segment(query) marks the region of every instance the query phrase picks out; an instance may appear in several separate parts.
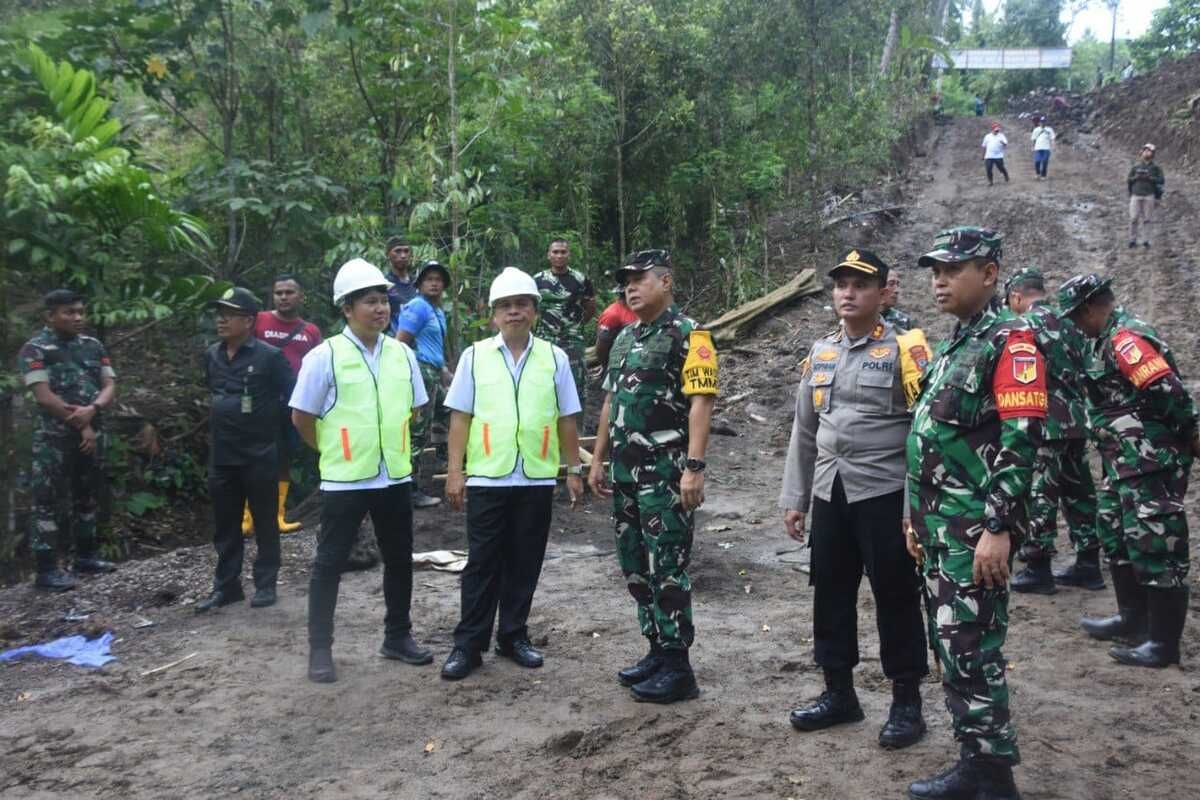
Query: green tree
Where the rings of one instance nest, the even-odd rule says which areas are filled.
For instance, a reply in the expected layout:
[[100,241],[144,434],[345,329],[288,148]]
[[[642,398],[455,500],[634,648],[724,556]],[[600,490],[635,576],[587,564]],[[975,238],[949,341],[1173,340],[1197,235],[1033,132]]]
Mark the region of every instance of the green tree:
[[1153,68],[1166,58],[1179,58],[1200,51],[1200,0],[1170,0],[1166,6],[1155,11],[1149,28],[1145,34],[1132,42],[1131,51],[1138,68],[1144,70]]

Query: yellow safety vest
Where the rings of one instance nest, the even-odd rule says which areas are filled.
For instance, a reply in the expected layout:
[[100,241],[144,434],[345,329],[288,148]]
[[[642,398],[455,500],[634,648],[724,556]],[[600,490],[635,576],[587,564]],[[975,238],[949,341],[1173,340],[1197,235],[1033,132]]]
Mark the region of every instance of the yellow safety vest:
[[497,338],[475,343],[472,364],[472,374],[475,386],[471,426],[467,446],[467,475],[475,477],[502,478],[512,473],[521,455],[524,476],[530,479],[550,479],[556,477],[559,469],[558,402],[555,380],[556,367],[552,344],[534,337],[518,382],[514,381]]
[[364,353],[346,335],[336,335],[325,342],[331,349],[336,396],[334,406],[315,423],[320,455],[319,469],[322,480],[349,483],[376,477],[382,457],[389,477],[394,480],[406,477],[412,473],[409,433],[413,398],[410,363],[404,345],[389,337],[384,337],[377,375],[372,374]]

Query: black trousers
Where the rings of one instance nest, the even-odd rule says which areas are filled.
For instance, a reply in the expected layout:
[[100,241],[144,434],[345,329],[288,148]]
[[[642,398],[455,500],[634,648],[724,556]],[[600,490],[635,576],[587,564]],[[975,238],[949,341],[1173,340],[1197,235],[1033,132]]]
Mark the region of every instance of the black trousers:
[[309,642],[312,649],[332,647],[334,619],[341,576],[361,524],[369,512],[383,563],[383,588],[385,604],[385,641],[395,641],[411,631],[412,559],[413,534],[412,529],[411,483],[402,483],[379,489],[322,492],[321,524],[310,580],[309,609]]
[[218,558],[213,589],[235,593],[240,590],[244,551],[244,539],[241,526],[244,505],[248,503],[254,522],[257,551],[252,570],[256,589],[271,588],[275,586],[280,564],[280,547],[277,514],[278,493],[277,464],[272,458],[241,465],[211,467],[209,475],[209,487],[214,513],[214,544]]
[[1005,166],[1003,158],[990,158],[985,160],[985,164],[986,172],[989,184],[993,183],[993,168],[998,169],[1004,177],[1006,182],[1010,179]]
[[812,547],[810,582],[814,589],[814,655],[816,663],[828,670],[850,670],[859,663],[857,624],[857,600],[860,583],[865,569],[874,595],[882,669],[889,680],[917,680],[929,673],[920,595],[920,578],[914,561],[907,552],[901,528],[903,491],[848,504],[840,476],[835,478],[830,503],[814,496],[812,503],[811,543]]
[[518,486],[514,487],[467,487],[468,563],[461,577],[461,619],[454,632],[455,645],[471,651],[487,650],[498,609],[497,641],[502,644],[528,637],[526,624],[545,555],[555,486]]

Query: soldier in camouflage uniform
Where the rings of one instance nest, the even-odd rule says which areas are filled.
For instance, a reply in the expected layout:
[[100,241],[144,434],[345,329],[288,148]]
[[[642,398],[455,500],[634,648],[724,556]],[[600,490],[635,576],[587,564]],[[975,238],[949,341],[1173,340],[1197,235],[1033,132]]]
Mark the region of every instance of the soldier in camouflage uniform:
[[901,283],[900,275],[895,270],[888,273],[888,281],[883,299],[881,319],[889,323],[900,332],[913,330],[919,327],[915,319],[897,307]]
[[1011,770],[1019,761],[1016,733],[1010,717],[1005,658],[1001,651],[1008,630],[1008,582],[1015,539],[1027,533],[1027,500],[1048,403],[1045,364],[1029,325],[1006,310],[995,311],[989,303],[997,288],[1001,239],[995,231],[970,226],[940,231],[932,251],[921,257],[918,264],[932,268],[932,287],[938,308],[959,318],[953,336],[939,347],[925,374],[922,392],[915,405],[907,449],[912,528],[909,534],[910,553],[923,564],[936,649],[943,669],[943,686],[961,750],[960,761],[941,774],[909,785],[910,798],[1019,798]]
[[[613,497],[618,557],[630,593],[636,601],[641,633],[650,641],[650,653],[633,666],[619,671],[618,680],[640,701],[667,703],[696,697],[699,692],[687,653],[694,636],[688,567],[693,537],[693,512],[703,503],[705,452],[718,385],[717,358],[711,335],[679,311],[672,299],[673,278],[669,254],[661,249],[633,253],[615,276],[625,286],[628,305],[640,319],[620,332],[611,351],[589,482],[594,494]],[[606,476],[602,464],[612,444],[611,472]]]
[[1117,305],[1108,280],[1092,274],[1073,277],[1059,289],[1059,307],[1085,334],[1095,338],[1087,370],[1087,392],[1105,472],[1104,512],[1120,523],[1100,530],[1119,604],[1117,615],[1104,619],[1084,619],[1082,625],[1089,634],[1102,640],[1125,639],[1141,643],[1135,647],[1113,647],[1109,654],[1123,664],[1160,668],[1180,661],[1180,641],[1188,605],[1189,536],[1184,501],[1192,461],[1200,445],[1197,439],[1196,406],[1182,380],[1173,354],[1154,329]]
[[550,267],[533,276],[540,292],[539,315],[534,335],[549,341],[563,350],[568,356],[582,410],[577,421],[581,423],[586,410],[587,374],[585,355],[586,344],[582,327],[596,315],[595,291],[591,280],[582,273],[569,268],[570,244],[561,238],[550,242],[547,257]]
[[36,588],[60,592],[75,588],[75,579],[58,567],[59,502],[71,497],[76,572],[97,573],[114,571],[114,565],[97,557],[96,524],[98,496],[102,488],[102,410],[111,404],[115,395],[115,375],[104,347],[99,340],[82,334],[87,316],[82,295],[62,288],[48,293],[44,299],[46,326],[20,349],[18,359],[24,385],[30,389],[39,408],[32,439],[32,499],[33,523],[29,542],[37,563]]
[[[1033,485],[1030,512],[1030,537],[1023,550],[1029,565],[1014,576],[1010,587],[1015,591],[1054,595],[1057,583],[1099,590],[1105,586],[1099,563],[1099,541],[1096,530],[1096,491],[1087,456],[1087,415],[1082,383],[1085,366],[1085,342],[1081,333],[1046,300],[1044,277],[1036,267],[1019,269],[1005,284],[1006,304],[1011,311],[1024,317],[1033,330],[1048,367],[1049,409]],[[1057,512],[1061,501],[1076,554],[1076,563],[1056,573],[1051,573],[1051,559],[1056,552]]]

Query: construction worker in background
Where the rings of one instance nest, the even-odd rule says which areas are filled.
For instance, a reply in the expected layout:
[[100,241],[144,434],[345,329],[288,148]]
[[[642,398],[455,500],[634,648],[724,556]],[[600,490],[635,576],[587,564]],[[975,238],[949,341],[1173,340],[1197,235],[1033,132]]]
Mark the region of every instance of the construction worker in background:
[[616,299],[602,311],[597,321],[597,330],[595,346],[595,357],[602,367],[602,371],[606,370],[611,347],[616,338],[625,327],[637,321],[637,316],[628,306],[626,302],[623,287],[618,287],[612,291]]
[[1095,341],[1089,358],[1086,385],[1096,437],[1105,468],[1104,506],[1120,509],[1119,524],[1100,530],[1109,563],[1118,605],[1116,616],[1082,620],[1083,629],[1099,640],[1122,639],[1136,646],[1113,646],[1109,654],[1121,664],[1158,668],[1180,663],[1180,641],[1188,608],[1189,537],[1185,500],[1192,462],[1200,448],[1195,403],[1180,374],[1173,352],[1153,328],[1117,305],[1109,280],[1093,274],[1074,276],[1059,289],[1059,311]]
[[413,252],[411,245],[404,236],[392,236],[387,241],[385,251],[390,267],[386,275],[389,282],[388,293],[390,316],[388,334],[394,336],[399,329],[398,323],[402,308],[418,294],[417,287],[410,274]]
[[[272,285],[274,309],[258,312],[254,330],[255,337],[281,350],[294,375],[298,374],[304,355],[322,342],[322,336],[318,326],[301,318],[304,299],[303,289],[298,278],[290,274],[283,274],[276,277]],[[280,398],[283,409],[278,454],[279,467],[278,478],[278,502],[277,525],[281,534],[294,532],[302,527],[301,523],[288,523],[285,519],[285,508],[291,480],[291,458],[300,448],[300,438],[292,424],[287,406],[289,396],[285,395]],[[248,502],[243,510],[242,531],[245,536],[253,535],[253,520]]]
[[468,563],[461,577],[461,618],[454,632],[454,646],[440,674],[446,680],[461,680],[482,663],[481,653],[487,649],[498,610],[496,653],[528,669],[543,666],[543,655],[531,644],[527,621],[545,555],[560,459],[567,464],[567,487],[573,509],[583,494],[576,415],[580,408],[568,356],[560,348],[532,335],[541,293],[533,278],[517,268],[507,267],[492,281],[488,298],[497,335],[467,348],[461,356],[445,403],[451,410],[446,497],[453,510],[467,509]]
[[943,686],[961,758],[946,771],[908,786],[912,800],[951,800],[958,798],[1019,799],[1012,770],[1020,760],[1016,734],[1011,718],[1003,648],[1008,628],[1008,581],[1015,544],[1027,529],[1027,501],[1047,407],[1046,366],[1028,324],[1006,311],[994,311],[991,301],[998,285],[1001,238],[994,230],[959,226],[939,232],[932,251],[919,258],[918,265],[932,269],[932,292],[940,310],[958,319],[952,337],[937,350],[923,376],[923,390],[915,403],[907,451],[912,526],[908,535],[909,553],[924,564],[931,627],[943,673]]
[[1153,212],[1163,197],[1165,180],[1161,167],[1154,162],[1156,147],[1151,143],[1146,143],[1142,149],[1139,158],[1130,169],[1127,181],[1129,200],[1130,233],[1129,248],[1136,248],[1140,234],[1144,248],[1150,248],[1149,229]]
[[921,369],[928,360],[928,347],[920,330],[903,334],[879,317],[889,275],[888,266],[873,252],[854,248],[828,273],[834,281],[833,302],[842,325],[815,341],[802,365],[791,438],[786,457],[780,500],[787,535],[803,544],[805,517],[812,511],[813,654],[824,675],[826,689],[816,702],[791,712],[791,725],[799,731],[816,731],[865,718],[853,685],[853,669],[859,662],[857,622],[859,588],[865,570],[874,596],[881,664],[885,677],[892,682],[892,705],[878,742],[885,748],[903,748],[918,742],[925,732],[919,683],[929,673],[918,568],[905,547],[905,447],[910,425],[909,407],[919,391]]
[[416,665],[432,663],[432,653],[416,644],[411,632],[412,558],[412,413],[426,404],[425,384],[415,354],[406,344],[385,335],[389,321],[388,282],[379,269],[360,258],[344,263],[333,281],[333,300],[347,320],[345,329],[305,355],[291,400],[293,422],[305,442],[319,452],[322,500],[321,525],[310,578],[308,611],[309,679],[314,682],[335,682],[336,672],[331,651],[340,578],[362,522],[369,513],[383,561],[383,592],[386,611],[381,656]]
[[277,526],[279,437],[282,409],[279,398],[290,394],[295,378],[283,352],[253,336],[260,304],[248,289],[238,287],[227,290],[220,299],[208,303],[216,312],[216,331],[220,340],[206,351],[204,363],[206,382],[211,394],[210,429],[211,434],[209,488],[214,513],[214,544],[218,557],[211,595],[194,607],[200,614],[243,599],[241,575],[245,542],[238,523],[248,502],[254,520],[257,551],[253,567],[255,591],[251,601],[252,608],[275,605],[277,577],[280,565],[279,531]]
[[[1006,283],[1004,293],[1008,309],[1028,321],[1047,364],[1048,411],[1031,493],[1029,529],[1031,533],[1022,550],[1028,566],[1012,577],[1011,588],[1016,592],[1054,594],[1056,583],[1096,590],[1106,588],[1099,562],[1096,490],[1087,457],[1088,423],[1084,385],[1087,343],[1079,330],[1059,314],[1046,298],[1044,278],[1039,269],[1030,266],[1017,271]],[[1069,537],[1077,556],[1074,564],[1052,575],[1050,562],[1056,551],[1058,507],[1061,503],[1068,525]]]
[[74,589],[76,580],[58,566],[60,503],[71,502],[70,518],[75,548],[74,568],[77,573],[103,573],[115,571],[113,563],[99,558],[97,536],[97,502],[103,487],[103,412],[115,398],[115,374],[102,342],[85,334],[86,308],[83,295],[71,290],[58,288],[43,297],[45,327],[19,349],[18,362],[24,385],[31,390],[38,408],[32,439],[31,487],[32,493],[32,520],[30,546],[36,561],[35,589],[57,592]]
[[[631,254],[615,276],[639,321],[625,328],[614,343],[604,384],[606,395],[600,414],[588,482],[596,496],[613,497],[618,559],[629,590],[636,602],[641,633],[649,640],[649,653],[636,664],[619,671],[617,678],[639,701],[669,703],[697,697],[699,691],[688,655],[694,636],[690,579],[687,572],[693,540],[694,512],[704,501],[704,459],[718,387],[717,357],[710,333],[701,329],[675,306],[672,293],[674,277],[668,251],[648,250]],[[612,461],[607,473],[603,464],[611,445]]]
[[538,309],[536,335],[561,348],[568,355],[581,407],[580,423],[582,428],[582,410],[586,409],[587,387],[587,375],[583,326],[596,315],[595,291],[591,280],[582,273],[569,267],[570,247],[568,241],[556,239],[550,243],[547,254],[549,268],[534,275],[541,297]]
[[1004,160],[1008,142],[1006,137],[1003,133],[999,123],[993,123],[990,132],[984,136],[982,141],[983,155],[988,183],[989,187],[993,185],[993,168],[998,169],[1003,176],[1006,183],[1009,182],[1009,176],[1005,167]]
[[909,315],[898,308],[898,300],[900,295],[901,281],[899,273],[894,270],[888,270],[886,274],[887,278],[887,284],[881,298],[882,320],[890,324],[901,332],[912,330],[918,328],[916,321]]
[[415,508],[422,509],[437,506],[442,501],[438,497],[425,493],[421,487],[422,473],[421,461],[424,449],[433,441],[432,431],[434,424],[444,418],[445,412],[440,408],[452,376],[447,366],[449,359],[446,316],[442,306],[445,292],[450,285],[450,272],[436,260],[429,260],[422,265],[417,277],[416,284],[419,294],[405,305],[398,320],[396,338],[415,350],[429,403],[418,417],[414,419],[412,456],[414,460],[412,483],[412,501]]
[[1055,131],[1046,122],[1045,116],[1039,116],[1030,136],[1033,146],[1033,159],[1035,170],[1035,174],[1038,180],[1046,180],[1052,147],[1056,137]]

